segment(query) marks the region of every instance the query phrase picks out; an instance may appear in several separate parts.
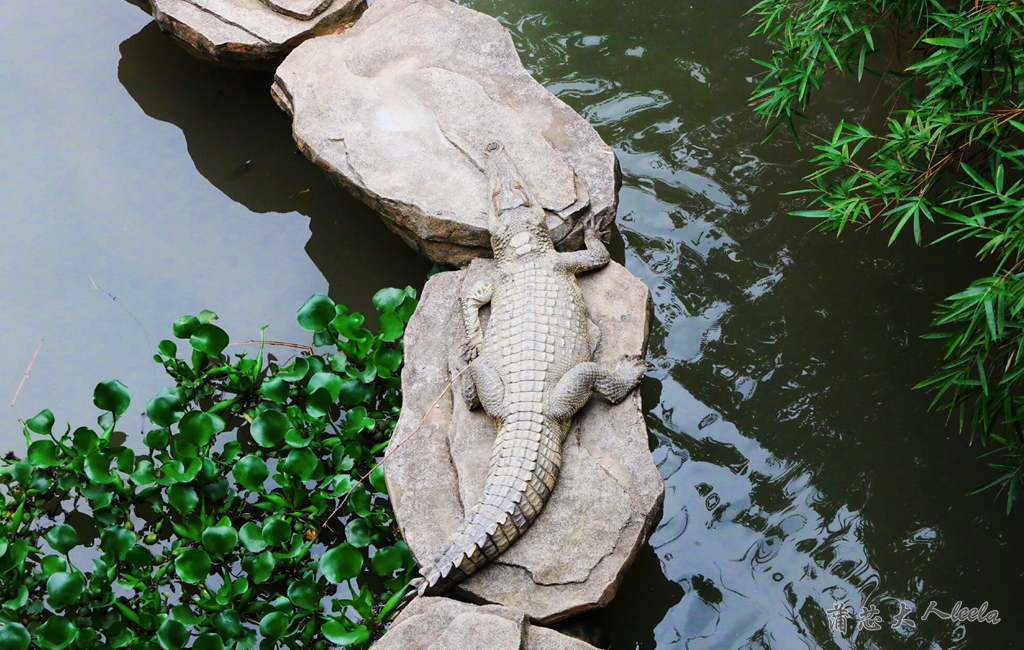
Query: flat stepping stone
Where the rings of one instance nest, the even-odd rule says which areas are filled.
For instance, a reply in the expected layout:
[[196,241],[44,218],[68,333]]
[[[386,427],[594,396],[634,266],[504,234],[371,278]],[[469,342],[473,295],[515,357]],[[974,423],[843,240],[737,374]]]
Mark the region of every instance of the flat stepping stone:
[[355,21],[366,7],[366,0],[149,0],[154,18],[163,30],[201,57],[228,63],[240,63],[279,59],[306,39],[341,30]]
[[479,606],[439,597],[416,598],[400,613],[384,637],[374,644],[374,650],[596,650],[593,646],[550,629],[531,625],[523,612],[497,606]]
[[310,40],[295,49],[279,67],[273,93],[279,105],[294,117],[294,136],[304,153],[383,216],[387,225],[418,251],[436,262],[462,266],[473,258],[489,254],[490,242],[486,225],[489,193],[483,166],[483,148],[492,140],[501,140],[545,212],[553,238],[564,251],[579,248],[583,240],[580,220],[596,214],[604,225],[614,220],[619,176],[614,153],[582,117],[534,80],[522,65],[509,33],[493,18],[445,0],[377,0],[353,28],[343,33]]
[[[594,397],[579,413],[563,446],[563,466],[549,501],[533,525],[508,550],[452,591],[475,602],[494,603],[522,611],[535,622],[550,623],[609,603],[658,516],[664,496],[664,484],[651,455],[638,390],[614,407]],[[462,522],[466,510],[481,498],[495,435],[494,422],[481,410],[468,411],[457,385],[431,407],[451,379],[465,366],[460,357],[465,341],[459,298],[493,275],[495,262],[478,258],[463,271],[440,273],[430,278],[406,332],[402,414],[391,442],[385,475],[402,534],[419,562],[434,556]],[[641,355],[645,353],[651,313],[648,287],[614,261],[603,269],[578,276],[596,343],[595,361],[611,366],[624,355]],[[422,428],[413,434],[425,414]]]

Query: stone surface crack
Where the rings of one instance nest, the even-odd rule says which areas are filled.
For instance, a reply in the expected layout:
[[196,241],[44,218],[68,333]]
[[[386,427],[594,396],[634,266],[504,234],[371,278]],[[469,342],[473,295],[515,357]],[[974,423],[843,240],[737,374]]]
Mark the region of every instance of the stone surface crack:
[[272,45],[271,41],[264,38],[243,26],[220,15],[206,7],[199,5],[193,0],[182,0],[186,3],[226,24],[236,28],[250,35],[266,45]]

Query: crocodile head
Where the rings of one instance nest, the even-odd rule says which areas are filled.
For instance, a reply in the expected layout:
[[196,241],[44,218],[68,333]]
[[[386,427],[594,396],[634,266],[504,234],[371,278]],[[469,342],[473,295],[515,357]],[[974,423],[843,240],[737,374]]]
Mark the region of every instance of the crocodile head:
[[508,260],[528,257],[554,249],[543,209],[535,203],[520,174],[500,142],[492,142],[485,147],[486,172],[489,182],[490,196],[488,227],[491,234],[491,242],[495,258]]

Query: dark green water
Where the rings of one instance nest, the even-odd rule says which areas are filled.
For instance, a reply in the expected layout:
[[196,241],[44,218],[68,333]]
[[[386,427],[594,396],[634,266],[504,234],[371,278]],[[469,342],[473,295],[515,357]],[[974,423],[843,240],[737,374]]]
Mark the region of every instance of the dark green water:
[[[755,27],[744,2],[478,0],[465,3],[500,18],[512,31],[525,63],[539,80],[588,118],[618,153],[623,172],[617,256],[653,289],[657,316],[650,353],[658,368],[643,385],[657,461],[668,486],[664,518],[601,623],[614,650],[676,648],[693,650],[926,649],[1002,650],[1023,647],[1015,615],[1024,595],[1021,512],[1006,518],[1001,501],[964,494],[990,475],[943,414],[927,412],[929,396],[908,387],[927,376],[939,349],[921,338],[934,302],[964,286],[978,271],[969,250],[887,247],[879,233],[850,232],[841,240],[809,231],[809,223],[784,215],[801,204],[779,193],[800,187],[809,155],[782,137],[760,145],[764,132],[746,105],[765,45],[747,36]],[[291,315],[304,298],[320,290],[365,313],[377,287],[422,283],[429,266],[386,230],[374,214],[336,188],[294,149],[288,119],[271,103],[267,75],[219,70],[196,61],[165,39],[142,12],[121,0],[42,0],[1,4],[0,128],[0,403],[5,411],[0,447],[19,450],[23,443],[16,421],[49,406],[61,421],[92,421],[91,390],[97,381],[117,376],[134,390],[135,411],[167,382],[148,359],[175,317],[212,307],[237,341],[254,337],[266,323],[270,339],[304,340]],[[842,117],[876,122],[870,99],[885,90],[872,81],[858,88],[836,83],[816,99],[811,128],[824,129]],[[830,632],[825,611],[844,598],[853,610],[878,606],[882,630]],[[999,625],[919,618],[932,600],[945,612],[956,603],[1000,609]],[[901,603],[914,609],[915,630],[889,628]],[[9,405],[40,341],[39,354],[13,408]]]

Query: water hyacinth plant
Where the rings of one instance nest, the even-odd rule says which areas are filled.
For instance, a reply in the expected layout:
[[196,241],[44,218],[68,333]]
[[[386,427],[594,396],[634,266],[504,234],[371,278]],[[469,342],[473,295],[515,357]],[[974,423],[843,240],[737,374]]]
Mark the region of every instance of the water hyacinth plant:
[[316,294],[297,311],[298,324],[313,333],[313,347],[285,343],[295,355],[283,367],[261,344],[257,354],[224,354],[230,339],[209,310],[177,320],[172,333],[187,346],[183,359],[174,340],[161,341],[155,358],[176,383],[145,404],[150,427],[141,435],[118,430],[132,403],[127,387],[113,379],[95,388],[94,402],[101,412],[96,427],[55,430],[55,416],[47,409],[23,423],[27,449],[22,458],[10,452],[0,465],[0,649],[9,650],[45,649],[244,650],[251,648],[366,648],[378,636],[405,594],[414,562],[400,538],[379,462],[398,418],[403,330],[417,304],[415,290],[382,289],[373,301],[380,314],[380,332],[365,329],[363,316]]
[[890,231],[890,243],[903,234],[921,243],[952,238],[969,241],[979,257],[990,259],[983,276],[939,305],[931,337],[944,341],[944,356],[934,376],[920,384],[936,391],[935,406],[954,412],[972,439],[1006,453],[1007,461],[990,463],[998,474],[975,492],[994,487],[1006,490],[1008,511],[1024,482],[1024,193],[1024,3],[1008,0],[891,0],[798,2],[794,0],[759,0],[751,11],[761,19],[755,33],[767,37],[774,50],[770,61],[757,61],[768,71],[751,96],[755,111],[775,128],[786,123],[797,133],[794,117],[801,116],[828,75],[844,75],[858,81],[869,76],[894,80],[892,90],[879,87],[878,96],[890,113],[877,128],[845,119],[815,145],[814,171],[808,178],[809,207],[791,214],[817,220],[822,229],[841,232],[849,226],[875,224]]

